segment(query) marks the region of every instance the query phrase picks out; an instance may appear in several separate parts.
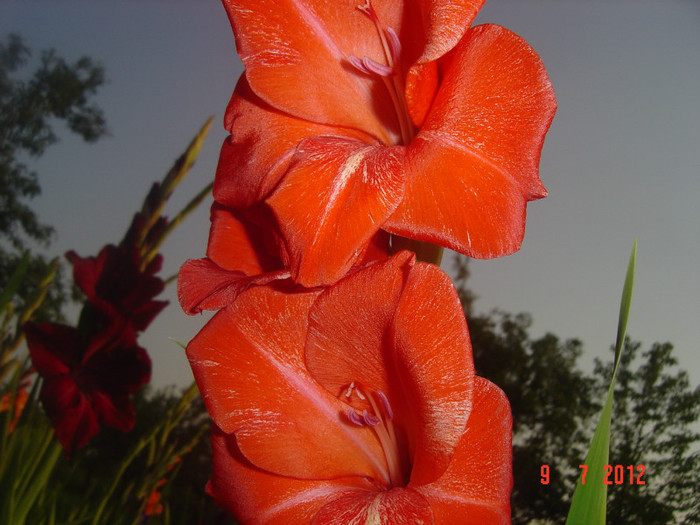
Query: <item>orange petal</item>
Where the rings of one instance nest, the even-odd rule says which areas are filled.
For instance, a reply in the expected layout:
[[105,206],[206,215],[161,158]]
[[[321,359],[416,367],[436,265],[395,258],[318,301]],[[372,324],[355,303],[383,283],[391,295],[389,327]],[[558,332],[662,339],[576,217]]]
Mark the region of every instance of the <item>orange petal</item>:
[[396,312],[393,327],[393,343],[396,354],[396,373],[403,388],[403,405],[396,410],[402,410],[413,427],[413,467],[411,473],[411,484],[423,484],[434,480],[444,472],[462,435],[471,410],[474,370],[469,337],[462,307],[451,279],[436,266],[420,263],[411,269]]
[[273,217],[263,217],[259,213],[255,216],[261,224],[257,224],[247,218],[244,212],[225,207],[215,202],[211,210],[211,225],[207,250],[207,257],[224,269],[238,271],[248,276],[256,275],[267,272],[281,270],[282,264],[279,257],[273,248],[274,242],[272,233],[277,227]]
[[357,492],[344,495],[328,503],[322,507],[311,523],[313,525],[381,524],[400,525],[431,525],[435,523],[429,504],[423,496],[409,488],[395,488],[387,491],[377,492]]
[[423,0],[419,2],[422,15],[425,34],[422,53],[418,61],[422,63],[437,60],[455,47],[471,24],[486,0]]
[[391,237],[387,232],[380,230],[371,238],[359,260],[360,262],[356,266],[362,266],[378,260],[386,260],[391,255]]
[[421,64],[417,64],[409,70],[406,80],[405,96],[408,112],[415,127],[419,129],[423,126],[425,120],[434,100],[439,84],[439,77],[437,64],[435,61]]
[[280,292],[268,287],[256,287],[244,292],[232,305],[218,313],[189,344],[187,353],[196,380],[214,422],[226,433],[235,433],[242,453],[255,466],[277,474],[307,479],[329,479],[335,477],[358,475],[382,479],[383,455],[370,429],[351,426],[345,420],[346,406],[312,379],[303,363],[303,349],[309,308],[317,296],[317,292],[297,293]]
[[207,258],[196,260],[188,260],[182,266],[178,274],[178,300],[184,312],[189,315],[194,315],[206,310],[214,311],[229,306],[244,291],[253,285],[264,285],[279,279],[285,279],[289,278],[289,271],[283,270],[250,276],[242,272],[223,268]]
[[464,430],[471,408],[473,369],[470,344],[462,307],[449,277],[437,267],[421,263],[414,265],[414,255],[409,252],[400,252],[386,262],[371,265],[349,276],[323,292],[311,309],[306,348],[306,363],[311,375],[332,394],[340,394],[352,381],[368,390],[385,392],[391,402],[397,426],[403,426],[408,437],[413,465],[411,475],[411,483],[427,483],[439,477],[447,467]]
[[547,195],[539,179],[538,164],[544,137],[554,115],[556,103],[550,81],[538,56],[521,38],[501,27],[488,25],[470,29],[451,55],[446,58],[444,78],[430,112],[420,133],[408,148],[405,196],[400,206],[383,228],[390,232],[443,245],[474,257],[488,258],[512,253],[519,248],[524,234],[526,201]]
[[400,252],[385,262],[373,264],[349,276],[323,292],[310,310],[305,353],[306,364],[313,377],[331,393],[338,394],[353,381],[374,390],[381,390],[388,395],[391,381],[395,380],[393,369],[393,354],[391,346],[387,342],[387,337],[404,284],[406,275],[415,262],[411,252]]
[[[382,82],[356,70],[349,62],[349,56],[368,57],[383,63],[383,52],[374,24],[356,7],[363,2],[356,0],[338,0],[331,2],[292,0],[223,0],[235,34],[237,49],[246,69],[248,80],[258,96],[277,109],[297,117],[327,125],[347,127],[365,131],[386,144],[393,142],[392,135],[396,136],[398,130],[392,104]],[[400,15],[400,8],[387,10],[382,7],[391,5],[387,0],[377,7],[384,17],[391,16],[383,23],[396,24]]]
[[398,205],[403,195],[403,163],[405,147],[371,147],[358,141],[331,137],[317,137],[301,143],[284,179],[267,202],[274,212],[280,225],[290,259],[291,270],[297,282],[307,287],[333,283],[345,274],[362,253],[368,242]]
[[318,135],[341,135],[365,139],[369,139],[368,135],[317,124],[282,113],[270,106],[253,93],[244,74],[239,81],[226,111],[225,126],[231,133],[222,146],[213,192],[216,200],[224,205],[234,207],[247,207],[265,198],[272,190],[284,173],[299,141],[306,137]]
[[208,492],[227,513],[237,518],[241,523],[267,525],[302,523],[310,523],[316,513],[324,504],[346,494],[370,488],[370,484],[366,479],[358,477],[327,480],[302,480],[274,475],[253,466],[240,452],[233,435],[227,435],[214,425],[212,429],[213,475],[207,487]]
[[428,500],[435,516],[435,522],[446,525],[460,525],[467,523],[510,524],[510,494],[512,487],[512,421],[509,403],[505,395],[497,386],[478,376],[475,381],[473,407],[467,426],[448,468],[439,480],[427,485],[412,487]]

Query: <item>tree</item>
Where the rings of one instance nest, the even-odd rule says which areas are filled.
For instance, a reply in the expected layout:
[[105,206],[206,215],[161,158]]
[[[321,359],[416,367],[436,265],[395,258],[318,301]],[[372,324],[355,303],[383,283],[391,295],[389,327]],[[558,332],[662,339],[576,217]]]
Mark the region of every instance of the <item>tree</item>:
[[[700,436],[692,427],[700,415],[700,386],[691,391],[687,372],[676,369],[677,361],[672,355],[673,345],[669,343],[656,343],[639,358],[640,343],[627,340],[625,346],[616,378],[610,452],[610,465],[644,466],[643,486],[628,481],[608,487],[607,519],[611,523],[700,524],[700,479],[697,474],[700,466],[700,452],[697,446]],[[597,361],[595,371],[599,390],[607,389],[613,364]]]
[[[41,193],[37,174],[29,169],[24,162],[41,156],[49,146],[59,141],[53,126],[56,120],[63,121],[69,130],[92,143],[108,133],[102,111],[90,101],[105,80],[103,67],[87,57],[82,57],[72,64],[57,56],[54,50],[42,51],[39,67],[30,75],[25,74],[24,67],[28,65],[31,54],[19,35],[11,34],[0,46],[0,289],[4,288],[29,240],[47,245],[51,238],[54,228],[41,222],[27,202]],[[49,263],[42,256],[34,255],[31,259],[29,271],[19,295],[24,298],[33,296],[39,279],[47,273]],[[60,317],[59,308],[66,295],[58,284],[51,290],[42,309],[45,317]]]
[[[465,285],[469,275],[466,259],[458,258],[456,283],[468,320],[477,374],[490,379],[504,390],[510,400],[513,414],[513,455],[514,483],[512,502],[513,524],[561,523],[566,515],[588,448],[609,383],[612,364],[597,362],[594,374],[585,374],[576,366],[583,349],[582,343],[576,339],[562,340],[550,333],[534,341],[528,336],[532,318],[526,314],[514,315],[498,311],[485,315],[472,315],[474,296]],[[672,370],[676,365],[671,343],[654,344],[634,369],[640,344],[627,341],[617,377],[610,454],[610,465],[645,465],[647,485],[625,484],[613,485],[608,492],[608,523],[700,524],[700,485],[697,474],[700,458],[698,447],[700,435],[691,428],[700,416],[700,387],[691,390],[686,372]],[[549,484],[540,483],[542,465],[549,467]]]

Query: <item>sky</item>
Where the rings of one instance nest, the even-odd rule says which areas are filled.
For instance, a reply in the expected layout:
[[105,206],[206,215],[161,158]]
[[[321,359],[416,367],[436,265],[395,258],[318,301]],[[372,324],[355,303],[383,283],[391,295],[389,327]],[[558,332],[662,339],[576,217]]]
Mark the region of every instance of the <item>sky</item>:
[[[478,297],[475,310],[486,313],[494,308],[533,315],[532,337],[551,332],[562,338],[579,338],[586,344],[579,365],[589,371],[595,357],[607,359],[615,336],[622,283],[633,240],[638,238],[637,275],[628,333],[647,348],[654,342],[673,341],[680,365],[689,371],[693,384],[700,383],[700,234],[700,3],[696,0],[488,0],[475,23],[499,23],[524,37],[542,56],[557,94],[559,108],[542,150],[540,174],[550,196],[529,204],[525,240],[519,253],[501,259],[471,262],[470,287]],[[216,119],[195,167],[173,196],[166,211],[172,216],[213,177],[224,133],[222,115],[242,68],[224,9],[217,0],[86,1],[31,1],[0,1],[0,36],[16,31],[34,51],[53,48],[70,62],[85,54],[104,64],[108,81],[94,100],[105,112],[111,135],[90,146],[57,127],[62,140],[31,166],[39,173],[43,194],[32,203],[42,220],[55,226],[58,235],[46,253],[57,255],[74,248],[81,256],[95,255],[104,244],[119,241],[152,182],[161,178],[209,115]],[[163,295],[172,302],[139,340],[153,357],[153,386],[188,385],[192,377],[182,350],[173,340],[187,342],[206,323],[207,316],[187,317],[180,311],[173,286]],[[208,233],[208,201],[165,241],[163,276],[172,276],[186,259],[203,257]],[[449,257],[442,267],[450,271]]]

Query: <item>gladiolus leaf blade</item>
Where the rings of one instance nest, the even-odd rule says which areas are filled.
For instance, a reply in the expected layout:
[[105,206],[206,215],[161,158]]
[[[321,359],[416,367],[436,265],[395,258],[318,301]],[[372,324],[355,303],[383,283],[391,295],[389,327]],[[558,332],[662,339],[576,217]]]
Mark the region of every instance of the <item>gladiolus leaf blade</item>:
[[585,485],[580,478],[575,490],[567,519],[566,525],[604,525],[606,521],[606,499],[607,487],[604,483],[605,477],[605,467],[608,463],[611,419],[614,390],[614,382],[625,337],[631,303],[636,257],[637,241],[635,240],[628,265],[623,290],[618,325],[613,372],[610,383],[605,404],[584,464],[588,467]]

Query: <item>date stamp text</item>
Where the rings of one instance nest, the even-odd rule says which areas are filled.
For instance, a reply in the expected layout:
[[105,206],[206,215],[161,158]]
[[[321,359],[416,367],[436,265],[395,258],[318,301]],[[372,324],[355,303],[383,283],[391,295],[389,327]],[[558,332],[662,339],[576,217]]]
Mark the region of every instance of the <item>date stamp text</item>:
[[[646,470],[644,465],[605,465],[603,483],[606,485],[621,485],[625,484],[636,485],[645,485],[646,483],[643,477],[645,474]],[[541,479],[540,483],[547,486],[550,482],[550,467],[546,464],[542,464],[540,470]],[[588,465],[578,465],[581,470],[581,483],[586,485],[588,470]]]

